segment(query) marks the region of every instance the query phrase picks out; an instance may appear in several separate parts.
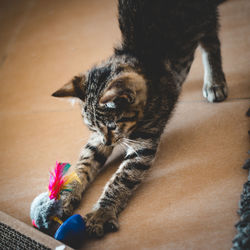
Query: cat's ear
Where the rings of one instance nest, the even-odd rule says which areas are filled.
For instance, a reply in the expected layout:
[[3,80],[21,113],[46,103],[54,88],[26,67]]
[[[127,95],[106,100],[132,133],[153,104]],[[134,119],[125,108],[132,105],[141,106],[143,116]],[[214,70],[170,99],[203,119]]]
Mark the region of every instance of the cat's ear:
[[112,108],[116,108],[117,106],[134,104],[138,103],[142,99],[146,99],[146,92],[145,81],[142,76],[134,72],[127,72],[123,74],[114,79],[113,79],[111,83],[109,83],[99,101],[99,104],[102,106],[106,105],[108,107]]
[[52,96],[57,97],[75,97],[84,100],[85,96],[85,76],[83,75],[78,75],[80,76],[76,76],[71,80],[67,83],[65,84],[59,89],[52,94]]

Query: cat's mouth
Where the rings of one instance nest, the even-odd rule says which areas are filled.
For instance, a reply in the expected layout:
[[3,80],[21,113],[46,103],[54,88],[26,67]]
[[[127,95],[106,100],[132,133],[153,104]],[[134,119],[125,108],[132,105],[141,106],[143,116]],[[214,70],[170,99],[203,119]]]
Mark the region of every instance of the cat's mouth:
[[107,135],[103,135],[102,142],[104,145],[109,146],[119,144],[120,142],[120,141],[124,138],[120,136],[116,136],[112,133],[109,134],[109,132]]

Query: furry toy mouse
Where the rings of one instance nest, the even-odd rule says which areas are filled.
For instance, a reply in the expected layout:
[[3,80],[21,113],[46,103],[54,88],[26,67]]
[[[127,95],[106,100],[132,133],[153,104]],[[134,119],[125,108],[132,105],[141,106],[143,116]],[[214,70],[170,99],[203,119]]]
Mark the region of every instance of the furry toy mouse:
[[36,197],[33,201],[31,205],[30,211],[30,215],[32,222],[33,226],[42,231],[50,235],[54,235],[55,239],[59,240],[66,244],[75,248],[79,247],[84,237],[85,229],[85,223],[83,219],[79,214],[69,217],[64,223],[61,219],[63,216],[62,202],[60,199],[60,193],[65,190],[71,191],[67,188],[69,183],[74,180],[80,181],[74,171],[70,175],[66,175],[71,165],[67,163],[56,163],[55,167],[54,172],[50,172],[49,186],[48,187],[49,191],[42,193]]

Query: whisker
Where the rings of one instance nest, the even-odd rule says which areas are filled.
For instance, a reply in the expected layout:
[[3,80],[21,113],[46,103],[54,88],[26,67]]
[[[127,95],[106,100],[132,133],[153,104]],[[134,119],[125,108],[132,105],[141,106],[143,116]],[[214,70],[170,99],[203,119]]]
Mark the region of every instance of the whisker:
[[124,141],[129,142],[135,143],[136,144],[140,142],[138,141],[127,138],[123,138]]
[[125,142],[132,143],[138,145],[146,145],[146,143],[141,141],[132,140],[132,139],[125,138],[123,139]]
[[122,142],[119,144],[125,151],[126,153],[127,148]]
[[134,150],[134,148],[130,146],[130,145],[123,141],[122,143],[127,146],[128,150],[129,149],[139,157],[138,153]]

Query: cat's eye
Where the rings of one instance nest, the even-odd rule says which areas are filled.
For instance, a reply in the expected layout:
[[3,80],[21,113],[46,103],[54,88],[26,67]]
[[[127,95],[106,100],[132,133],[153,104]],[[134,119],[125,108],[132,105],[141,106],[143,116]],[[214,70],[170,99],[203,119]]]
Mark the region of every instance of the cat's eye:
[[105,107],[111,109],[115,109],[116,108],[116,104],[113,102],[109,102],[105,104]]
[[116,129],[116,125],[113,121],[111,124],[110,122],[107,126],[108,130],[115,130]]

